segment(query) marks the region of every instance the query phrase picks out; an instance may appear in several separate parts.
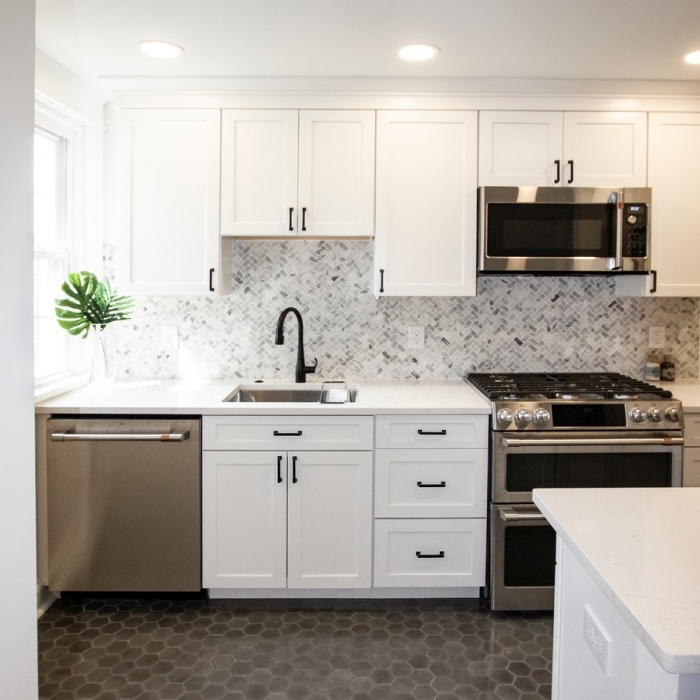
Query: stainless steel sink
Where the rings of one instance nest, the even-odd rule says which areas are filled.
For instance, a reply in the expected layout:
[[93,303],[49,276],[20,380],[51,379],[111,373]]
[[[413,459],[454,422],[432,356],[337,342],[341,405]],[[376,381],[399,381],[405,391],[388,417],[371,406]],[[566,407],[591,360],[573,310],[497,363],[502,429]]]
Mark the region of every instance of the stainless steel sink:
[[338,400],[338,395],[333,393],[340,390],[333,388],[320,389],[316,387],[290,389],[274,387],[257,387],[253,388],[241,387],[224,399],[224,402],[264,402],[287,403],[334,403],[357,402],[359,398],[359,389],[347,389],[347,400]]

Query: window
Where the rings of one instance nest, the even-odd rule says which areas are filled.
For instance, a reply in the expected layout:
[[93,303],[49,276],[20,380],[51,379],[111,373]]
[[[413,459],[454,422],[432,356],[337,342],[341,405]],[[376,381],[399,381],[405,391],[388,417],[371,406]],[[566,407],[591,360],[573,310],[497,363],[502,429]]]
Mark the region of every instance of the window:
[[69,199],[68,138],[36,126],[34,140],[34,319],[35,381],[40,382],[52,381],[68,373],[68,335],[57,323],[54,310],[54,300],[60,292],[60,287],[70,270]]

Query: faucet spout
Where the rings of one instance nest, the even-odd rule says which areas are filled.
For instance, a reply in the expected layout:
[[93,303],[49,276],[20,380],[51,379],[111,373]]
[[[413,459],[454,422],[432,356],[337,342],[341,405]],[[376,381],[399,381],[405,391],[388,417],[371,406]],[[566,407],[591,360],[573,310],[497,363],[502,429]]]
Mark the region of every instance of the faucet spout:
[[303,344],[303,322],[301,314],[295,307],[288,307],[281,312],[278,318],[275,336],[275,344],[280,345],[284,344],[284,323],[288,314],[292,313],[296,316],[298,325],[298,341],[297,358],[295,378],[296,383],[306,383],[306,374],[311,374],[315,373],[318,362],[314,357],[314,364],[309,366],[305,364]]

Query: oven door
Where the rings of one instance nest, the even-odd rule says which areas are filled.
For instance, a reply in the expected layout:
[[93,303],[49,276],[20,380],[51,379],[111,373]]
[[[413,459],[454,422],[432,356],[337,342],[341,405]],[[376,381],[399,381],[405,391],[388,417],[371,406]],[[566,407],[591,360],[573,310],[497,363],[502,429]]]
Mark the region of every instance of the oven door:
[[490,526],[491,552],[489,584],[490,606],[492,610],[552,610],[554,603],[556,533],[535,505],[523,505],[511,506],[492,504],[491,509]]
[[668,487],[681,485],[683,440],[681,432],[638,432],[626,431],[570,432],[565,433],[549,432],[522,434],[503,432],[491,432],[492,465],[492,502],[502,504],[532,502],[532,489],[537,488]]

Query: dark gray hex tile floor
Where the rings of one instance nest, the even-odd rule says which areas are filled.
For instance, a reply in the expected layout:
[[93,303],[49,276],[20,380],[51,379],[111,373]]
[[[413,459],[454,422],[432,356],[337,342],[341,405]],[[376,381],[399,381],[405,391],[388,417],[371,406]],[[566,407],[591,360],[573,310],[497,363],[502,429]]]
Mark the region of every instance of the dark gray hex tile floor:
[[76,598],[57,601],[39,622],[40,700],[92,699],[97,700],[347,700],[549,700],[551,692],[552,617],[535,613],[509,614],[490,612],[476,601],[234,601]]

